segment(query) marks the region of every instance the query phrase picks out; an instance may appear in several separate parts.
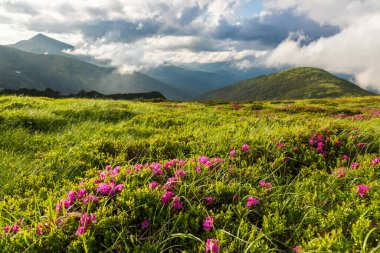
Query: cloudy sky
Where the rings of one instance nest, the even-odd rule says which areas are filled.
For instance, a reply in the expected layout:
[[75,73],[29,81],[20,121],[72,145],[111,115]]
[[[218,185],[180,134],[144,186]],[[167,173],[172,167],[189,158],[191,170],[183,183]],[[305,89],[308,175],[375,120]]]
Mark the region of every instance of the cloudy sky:
[[164,62],[189,63],[197,62],[201,63],[228,62],[237,69],[245,69],[261,67],[310,66],[320,67],[332,72],[351,74],[360,86],[380,91],[380,0],[374,0],[144,0],[95,0],[89,1],[67,0],[0,0],[0,44],[6,44],[29,38],[37,33],[42,33],[76,46],[76,53],[91,55],[100,59],[109,59],[124,72],[157,66]]

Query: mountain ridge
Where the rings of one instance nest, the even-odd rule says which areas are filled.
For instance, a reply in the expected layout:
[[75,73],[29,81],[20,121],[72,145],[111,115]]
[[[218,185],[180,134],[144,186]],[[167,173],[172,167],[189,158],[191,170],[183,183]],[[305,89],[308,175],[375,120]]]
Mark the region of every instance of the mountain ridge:
[[195,98],[201,100],[219,100],[238,101],[261,100],[301,99],[306,98],[322,98],[348,96],[356,96],[373,95],[373,94],[346,80],[338,77],[322,69],[313,67],[299,67],[289,69],[266,75],[241,81],[233,85],[210,91]]

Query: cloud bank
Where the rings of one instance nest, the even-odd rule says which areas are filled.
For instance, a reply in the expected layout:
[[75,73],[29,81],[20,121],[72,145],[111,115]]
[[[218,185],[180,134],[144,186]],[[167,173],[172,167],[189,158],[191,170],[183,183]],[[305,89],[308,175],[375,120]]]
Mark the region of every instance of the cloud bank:
[[[190,63],[196,62],[201,63],[228,62],[235,68],[244,69],[257,67],[310,66],[322,67],[330,71],[351,74],[362,87],[380,91],[380,54],[378,45],[380,41],[380,2],[376,0],[311,0],[307,1],[299,0],[136,0],[87,1],[61,0],[52,1],[13,0],[0,0],[0,43],[5,44],[28,38],[39,32],[75,45],[76,49],[73,53],[90,55],[96,58],[109,60],[123,72],[127,72],[157,66],[165,62]],[[262,5],[261,9],[255,8]]]

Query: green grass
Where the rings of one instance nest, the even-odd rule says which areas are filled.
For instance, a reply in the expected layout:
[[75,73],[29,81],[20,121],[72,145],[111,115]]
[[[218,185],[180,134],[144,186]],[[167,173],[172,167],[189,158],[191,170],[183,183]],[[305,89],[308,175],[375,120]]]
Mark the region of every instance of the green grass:
[[[55,99],[1,96],[0,104],[0,252],[204,252],[206,239],[215,238],[219,240],[220,252],[290,252],[297,245],[306,252],[378,252],[380,231],[380,165],[369,165],[372,159],[380,156],[380,97],[300,100],[246,103],[241,105],[211,102],[200,103],[150,102],[74,99]],[[134,164],[163,163],[175,158],[188,161],[180,168],[187,173],[171,191],[180,198],[183,210],[179,211],[161,203],[161,197],[166,191],[161,188],[180,166],[164,169],[162,175],[157,175],[149,169],[134,170]],[[93,182],[108,164],[121,167],[120,173],[113,178],[117,184],[123,184],[123,190],[110,196],[100,196]],[[78,200],[66,210],[56,211],[56,205],[69,191],[84,188],[99,198],[99,203],[85,206]],[[90,224],[85,235],[75,235],[82,213],[95,214],[97,220]],[[325,157],[308,143],[314,132],[323,135],[328,153]],[[220,157],[223,161],[211,167],[201,166],[200,174],[196,170],[199,156]],[[207,216],[213,216],[215,221],[212,231],[202,229],[202,221]],[[370,190],[363,199],[355,192],[358,184],[371,186]],[[260,205],[246,207],[248,196],[260,199]],[[16,225],[21,229],[16,233],[3,233],[3,227]],[[272,190],[261,188],[258,183],[262,178],[273,185]],[[149,190],[149,184],[154,180],[160,184],[155,190]],[[140,229],[145,217],[150,224],[147,230]],[[206,204],[203,198],[208,196],[216,199],[212,204]],[[245,143],[251,147],[246,154],[239,149]],[[345,177],[337,177],[340,167],[344,167]],[[39,224],[43,227],[41,235],[35,234]],[[237,157],[230,157],[229,152],[236,149]],[[347,163],[342,157],[344,153],[351,157]],[[356,161],[361,166],[355,169],[350,166]],[[360,142],[366,145],[364,149],[356,147]],[[277,143],[284,143],[284,148],[277,147]],[[341,146],[333,145],[339,138]],[[110,182],[112,176],[107,176],[106,182]]]

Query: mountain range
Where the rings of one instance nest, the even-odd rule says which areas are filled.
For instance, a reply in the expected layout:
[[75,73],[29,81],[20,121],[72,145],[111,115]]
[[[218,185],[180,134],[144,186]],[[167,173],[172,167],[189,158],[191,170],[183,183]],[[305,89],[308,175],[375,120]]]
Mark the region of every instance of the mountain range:
[[6,46],[0,46],[0,88],[15,89],[42,89],[50,88],[63,94],[76,93],[82,90],[100,92],[104,94],[123,93],[141,93],[155,91],[161,92],[167,99],[182,100],[196,99],[243,100],[281,99],[312,97],[339,96],[343,94],[364,95],[368,93],[352,83],[317,69],[301,69],[289,72],[281,72],[267,76],[259,76],[273,73],[278,69],[258,68],[251,70],[239,70],[225,62],[202,64],[193,63],[187,64],[166,63],[157,67],[126,74],[121,74],[106,61],[100,61],[89,56],[73,54],[74,46],[65,43],[51,38],[42,34],[38,34],[34,37]]

